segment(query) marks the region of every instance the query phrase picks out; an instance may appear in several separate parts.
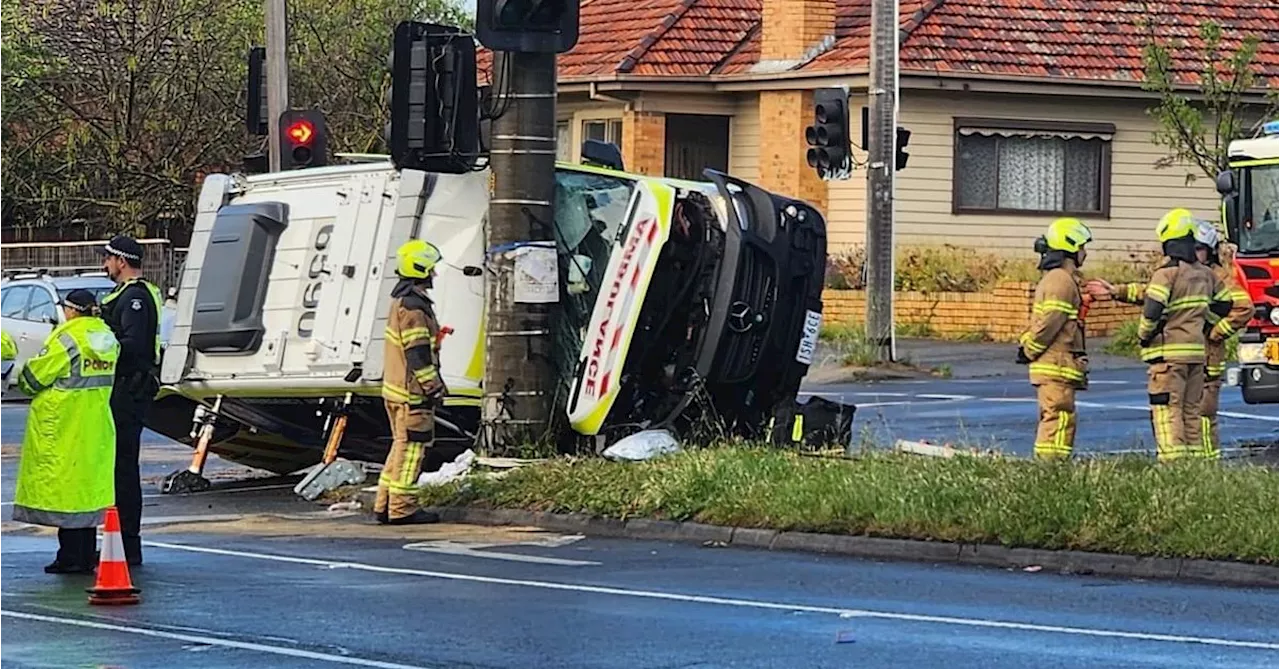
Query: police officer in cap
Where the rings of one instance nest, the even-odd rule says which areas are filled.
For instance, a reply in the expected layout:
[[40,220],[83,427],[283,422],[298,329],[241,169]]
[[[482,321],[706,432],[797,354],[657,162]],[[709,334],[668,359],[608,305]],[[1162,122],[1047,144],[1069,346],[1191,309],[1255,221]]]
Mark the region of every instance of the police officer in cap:
[[140,443],[145,415],[159,387],[157,373],[160,360],[160,317],[162,301],[159,289],[142,277],[143,250],[139,243],[128,236],[117,236],[101,248],[104,268],[117,287],[101,301],[102,316],[120,342],[120,354],[111,396],[111,407],[116,429],[115,493],[127,563],[136,566],[142,563],[140,532],[142,496],[139,468]]

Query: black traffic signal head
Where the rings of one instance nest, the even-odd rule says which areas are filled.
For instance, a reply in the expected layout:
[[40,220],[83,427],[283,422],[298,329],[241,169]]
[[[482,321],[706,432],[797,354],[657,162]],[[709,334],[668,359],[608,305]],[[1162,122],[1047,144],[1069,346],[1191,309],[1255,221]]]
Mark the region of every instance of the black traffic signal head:
[[476,38],[486,47],[493,50],[532,53],[563,53],[570,50],[578,42],[579,24],[579,0],[478,0],[476,19]]
[[814,124],[805,129],[805,138],[810,147],[806,156],[808,164],[817,170],[819,176],[825,179],[845,170],[851,165],[852,155],[850,141],[847,91],[841,87],[814,90]]
[[479,104],[474,40],[454,27],[415,22],[402,22],[395,28],[393,49],[389,61],[392,83],[389,93],[390,118],[387,127],[387,142],[393,163],[399,168],[417,169],[429,172],[461,174],[470,171],[480,153]]
[[897,125],[896,129],[895,154],[895,171],[900,171],[906,167],[909,155],[905,149],[909,142],[912,131]]
[[246,116],[246,125],[250,135],[262,137],[269,134],[265,65],[266,54],[265,47],[255,46],[250,49],[248,56],[248,88]]
[[281,114],[279,121],[280,161],[281,169],[286,170],[325,166],[327,162],[327,141],[325,121],[322,111],[316,110],[287,110]]

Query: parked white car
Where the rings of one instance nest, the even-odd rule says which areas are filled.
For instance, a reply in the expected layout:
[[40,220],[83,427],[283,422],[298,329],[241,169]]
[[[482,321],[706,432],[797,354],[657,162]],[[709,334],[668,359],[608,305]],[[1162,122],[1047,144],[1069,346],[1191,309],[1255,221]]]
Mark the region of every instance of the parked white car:
[[[26,360],[37,353],[53,329],[64,321],[62,310],[58,305],[59,300],[75,289],[90,290],[99,301],[114,289],[115,283],[103,272],[90,272],[67,276],[57,276],[36,272],[14,274],[0,283],[0,315],[3,319],[3,329],[13,337],[19,351],[8,379],[15,380]],[[161,312],[161,335],[162,347],[166,346],[169,328],[163,327],[173,321],[176,302],[170,299]]]

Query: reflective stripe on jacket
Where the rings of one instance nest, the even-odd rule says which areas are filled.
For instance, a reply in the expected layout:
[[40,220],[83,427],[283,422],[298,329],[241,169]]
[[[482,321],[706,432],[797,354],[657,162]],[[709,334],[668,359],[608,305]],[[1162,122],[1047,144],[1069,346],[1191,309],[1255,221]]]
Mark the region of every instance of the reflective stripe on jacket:
[[1083,301],[1074,262],[1068,259],[1062,266],[1046,271],[1036,288],[1032,310],[1031,326],[1018,340],[1025,354],[1030,359],[1029,372],[1031,383],[1037,385],[1048,382],[1056,382],[1081,387],[1086,385],[1088,363],[1085,346],[1085,335],[1080,313]]
[[106,508],[114,503],[115,428],[109,403],[120,346],[110,328],[98,317],[84,316],[71,319],[53,330],[40,352],[25,363],[17,382],[18,389],[33,397],[26,425],[15,493],[13,518],[19,521],[65,528],[97,527]]
[[[1224,316],[1232,309],[1229,292],[1209,268],[1202,264],[1170,259],[1167,264],[1156,270],[1142,295],[1143,312],[1139,322],[1138,337],[1142,345],[1141,358],[1149,363],[1163,362],[1204,363],[1206,358],[1205,324],[1212,311]],[[1132,284],[1116,287],[1117,298],[1130,303],[1136,295]]]
[[440,388],[438,357],[439,328],[430,300],[413,284],[403,281],[394,290],[385,330],[382,393],[383,398],[390,401],[413,405],[423,403]]
[[1208,322],[1212,324],[1206,344],[1206,376],[1210,379],[1217,379],[1225,372],[1226,362],[1226,340],[1246,326],[1251,319],[1254,311],[1253,303],[1248,293],[1241,288],[1236,281],[1232,269],[1221,264],[1212,268],[1215,275],[1223,286],[1216,298],[1230,300],[1231,308],[1226,317],[1222,317],[1210,310]]

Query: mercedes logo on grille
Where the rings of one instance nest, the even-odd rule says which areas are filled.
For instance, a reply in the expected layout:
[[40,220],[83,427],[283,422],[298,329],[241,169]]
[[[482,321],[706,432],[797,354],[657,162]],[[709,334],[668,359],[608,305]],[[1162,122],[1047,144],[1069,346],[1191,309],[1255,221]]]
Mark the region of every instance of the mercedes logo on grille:
[[730,307],[728,312],[727,323],[730,330],[736,333],[744,333],[748,331],[755,325],[763,320],[762,316],[754,313],[752,307],[747,303],[740,301],[736,301]]

